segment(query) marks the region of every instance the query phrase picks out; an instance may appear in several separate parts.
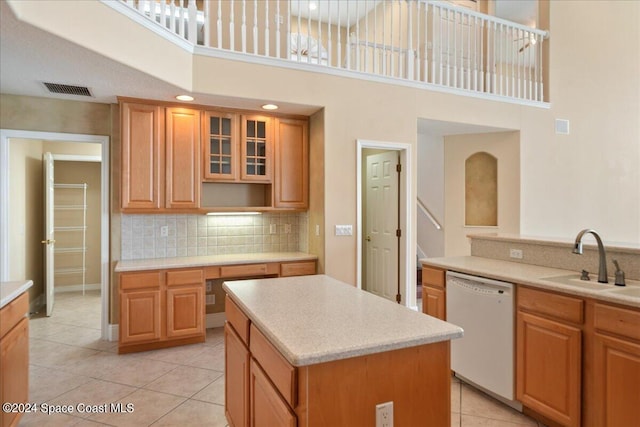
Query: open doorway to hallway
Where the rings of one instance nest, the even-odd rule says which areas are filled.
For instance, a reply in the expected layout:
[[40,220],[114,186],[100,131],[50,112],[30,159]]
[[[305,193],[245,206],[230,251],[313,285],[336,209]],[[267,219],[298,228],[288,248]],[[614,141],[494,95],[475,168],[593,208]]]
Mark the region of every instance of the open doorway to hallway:
[[[75,327],[92,327],[96,340],[108,339],[108,303],[109,298],[108,261],[109,257],[108,212],[108,137],[23,131],[2,130],[0,161],[2,179],[0,217],[2,243],[1,280],[33,280],[34,285],[30,290],[30,311],[35,317],[50,314],[55,323],[67,325],[67,331]],[[49,205],[55,237],[50,239],[45,236],[46,188],[43,153],[52,152],[51,194],[55,197]],[[51,296],[46,293],[45,252],[42,247],[50,247],[53,267],[50,274]],[[57,306],[54,301],[72,300],[77,296],[92,302],[83,313],[72,307],[78,307],[79,300]]]

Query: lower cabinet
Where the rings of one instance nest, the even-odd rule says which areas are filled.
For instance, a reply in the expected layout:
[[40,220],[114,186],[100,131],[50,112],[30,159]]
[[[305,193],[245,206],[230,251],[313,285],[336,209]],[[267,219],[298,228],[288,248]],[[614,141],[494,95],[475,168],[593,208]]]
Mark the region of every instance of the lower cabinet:
[[249,425],[249,386],[250,364],[250,354],[246,345],[233,328],[228,322],[225,326],[225,397],[225,411],[228,422],[231,427],[243,427]]
[[593,368],[594,418],[592,425],[614,427],[640,426],[640,312],[623,308],[597,303],[594,312]]
[[148,272],[120,273],[120,318],[119,353],[141,351],[189,343],[201,342],[205,341],[204,304],[204,273],[202,269],[188,269],[184,270],[160,270]]
[[[0,402],[21,403],[28,403],[29,365],[29,348],[28,321],[26,317],[28,309],[28,294],[25,292],[0,310]],[[17,426],[21,416],[21,412],[10,412],[0,411],[0,426]]]
[[424,266],[422,268],[422,311],[424,313],[442,320],[446,320],[446,296],[445,271],[440,269]]

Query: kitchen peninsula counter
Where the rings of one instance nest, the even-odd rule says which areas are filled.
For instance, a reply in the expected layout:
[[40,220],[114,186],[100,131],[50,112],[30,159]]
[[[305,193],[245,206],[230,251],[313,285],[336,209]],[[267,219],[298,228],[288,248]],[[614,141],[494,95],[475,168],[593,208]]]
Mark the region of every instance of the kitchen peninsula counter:
[[296,425],[300,427],[335,425],[375,425],[379,405],[392,406],[394,425],[450,425],[450,340],[462,337],[462,328],[417,312],[324,275],[251,280],[226,281],[223,286],[227,294],[225,335],[226,415],[230,425],[246,425],[247,419],[256,420],[257,425]]

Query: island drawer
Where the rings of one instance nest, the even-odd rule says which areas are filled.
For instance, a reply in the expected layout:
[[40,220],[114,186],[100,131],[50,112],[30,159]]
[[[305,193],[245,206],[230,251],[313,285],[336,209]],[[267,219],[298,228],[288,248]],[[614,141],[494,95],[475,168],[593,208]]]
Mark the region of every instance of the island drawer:
[[275,349],[264,335],[252,324],[250,331],[250,352],[254,358],[262,368],[275,386],[292,408],[297,405],[297,372],[296,368],[289,364],[287,360]]
[[524,310],[544,315],[553,318],[581,325],[584,321],[584,301],[581,299],[553,293],[545,291],[540,291],[529,288],[520,285],[517,290],[517,304],[518,308]]
[[316,273],[316,265],[315,261],[308,261],[306,262],[302,262],[282,263],[281,266],[280,276],[283,277],[293,276],[312,275]]
[[622,308],[601,304],[595,304],[594,325],[597,330],[605,331],[611,333],[624,336],[636,340],[640,340],[640,312]]
[[248,318],[228,295],[225,298],[225,313],[227,321],[231,324],[238,335],[247,346],[249,342],[249,335],[250,321]]

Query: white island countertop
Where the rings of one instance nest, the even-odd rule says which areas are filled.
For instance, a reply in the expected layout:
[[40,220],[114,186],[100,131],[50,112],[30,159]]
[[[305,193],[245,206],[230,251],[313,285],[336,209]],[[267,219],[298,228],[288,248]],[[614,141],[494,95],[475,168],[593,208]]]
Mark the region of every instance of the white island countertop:
[[115,272],[124,272],[150,270],[174,268],[184,268],[229,265],[280,262],[308,261],[317,259],[316,255],[300,252],[268,252],[264,253],[251,253],[231,254],[200,256],[173,257],[135,260],[124,260],[118,261],[115,267]]
[[2,308],[9,303],[19,296],[24,292],[28,290],[34,283],[30,280],[24,281],[14,281],[0,282],[0,308]]
[[460,327],[412,310],[393,302],[356,288],[325,275],[315,275],[270,279],[228,281],[223,284],[223,288],[257,327],[293,366],[304,366],[336,360],[439,342],[462,337],[463,332]]

